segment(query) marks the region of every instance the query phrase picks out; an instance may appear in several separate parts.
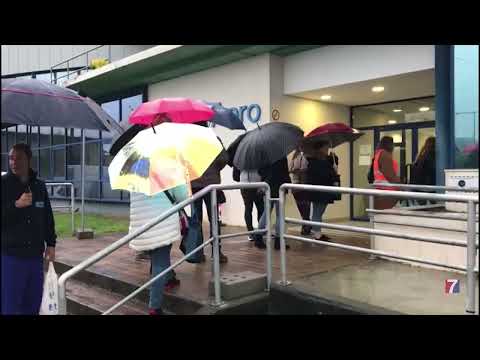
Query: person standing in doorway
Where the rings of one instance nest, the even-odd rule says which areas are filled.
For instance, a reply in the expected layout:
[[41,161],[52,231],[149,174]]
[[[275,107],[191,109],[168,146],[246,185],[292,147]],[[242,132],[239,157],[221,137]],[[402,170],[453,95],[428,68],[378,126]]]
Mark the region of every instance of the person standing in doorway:
[[[294,153],[292,159],[290,169],[290,173],[291,179],[293,184],[306,184],[307,182],[308,160],[307,160],[302,147],[299,147]],[[297,207],[301,216],[303,220],[310,221],[310,212],[311,204],[308,192],[300,190],[292,190],[292,193],[296,202]],[[307,225],[302,225],[301,235],[306,236],[311,234],[312,227]]]
[[[375,183],[400,183],[399,170],[398,162],[393,158],[394,142],[393,138],[389,136],[384,136],[380,141],[380,142],[375,153],[373,164],[373,171]],[[375,198],[374,203],[375,209],[379,209],[381,210],[393,208],[397,204],[398,199],[390,197],[385,197],[379,196]],[[389,190],[398,191],[398,187],[375,185],[375,188],[381,190]]]
[[[426,139],[425,143],[417,157],[417,158],[412,167],[410,179],[410,184],[417,185],[427,185],[432,186],[436,185],[436,171],[435,148],[435,137],[430,137]],[[420,200],[417,202],[421,205],[425,205],[427,200]]]
[[38,315],[42,299],[44,275],[43,268],[43,259],[54,262],[55,256],[56,237],[53,213],[45,183],[37,178],[37,174],[31,168],[32,151],[29,145],[21,143],[13,146],[9,153],[9,171],[1,177],[1,195],[2,213],[1,236],[1,302],[1,313],[5,315]]
[[[335,161],[334,156],[329,156],[329,143],[323,141],[315,144],[314,147],[314,153],[312,157],[308,157],[307,182],[313,185],[334,186],[336,179]],[[331,193],[321,192],[317,191],[315,192],[311,192],[310,197],[313,208],[312,221],[318,222],[322,222],[323,216],[328,205],[334,202],[336,195]],[[314,226],[314,239],[322,241],[330,241],[331,239],[326,235],[321,233],[321,226]]]

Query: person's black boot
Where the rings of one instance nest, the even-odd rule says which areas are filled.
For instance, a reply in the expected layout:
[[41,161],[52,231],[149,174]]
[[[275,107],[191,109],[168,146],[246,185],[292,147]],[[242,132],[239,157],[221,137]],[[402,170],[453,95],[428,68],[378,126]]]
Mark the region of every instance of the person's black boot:
[[255,236],[254,234],[254,246],[260,249],[266,249],[266,245],[263,239],[263,236],[261,235],[256,234]]
[[[274,246],[275,250],[280,250],[280,239],[279,237],[275,237],[275,241]],[[286,250],[289,250],[290,248],[290,247],[287,243],[286,245]]]
[[302,226],[301,235],[304,236],[308,236],[312,234],[312,227],[307,225],[303,225],[305,226]]

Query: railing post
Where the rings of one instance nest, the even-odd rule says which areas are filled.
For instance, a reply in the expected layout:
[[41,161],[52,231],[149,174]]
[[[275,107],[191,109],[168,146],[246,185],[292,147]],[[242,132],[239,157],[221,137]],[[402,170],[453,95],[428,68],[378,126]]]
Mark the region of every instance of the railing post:
[[[374,209],[374,195],[369,195],[368,198],[368,205],[369,209]],[[373,249],[375,248],[375,235],[371,235],[370,238],[370,248]],[[373,215],[369,214],[369,219],[370,227],[373,228],[374,224],[373,219]],[[374,255],[370,255],[370,260],[375,260],[377,257]]]
[[70,186],[71,192],[71,212],[72,230],[72,236],[76,235],[75,234],[75,208],[74,210],[75,204],[74,187],[73,182]]
[[281,268],[281,280],[280,285],[286,286],[290,284],[286,279],[286,249],[285,236],[284,238],[285,232],[285,196],[286,190],[281,187],[279,193],[279,214],[277,221],[280,221],[279,225],[280,231],[280,246]]
[[475,242],[476,232],[476,223],[475,219],[476,215],[476,207],[474,201],[469,201],[467,205],[468,206],[467,229],[467,292],[466,313],[470,314],[474,314],[476,309],[476,287],[475,270],[476,255],[477,251]]
[[271,284],[272,278],[272,255],[271,232],[271,219],[270,215],[271,211],[271,201],[270,188],[266,188],[264,195],[264,200],[265,204],[264,209],[265,214],[269,216],[266,217],[266,262],[267,284],[267,291],[270,291]]
[[[218,219],[217,196],[217,189],[213,188],[211,191],[211,225],[213,241],[213,266],[214,288],[215,297],[212,305],[217,307],[222,305],[221,296],[220,271],[219,239],[218,228]],[[202,223],[200,218],[200,227]]]
[[67,315],[67,308],[66,289],[66,283],[62,281],[59,281],[58,286],[58,307],[59,305],[58,314],[61,315]]
[[85,207],[84,209],[85,203],[85,170],[86,144],[85,145],[86,139],[86,133],[85,129],[82,129],[82,160],[81,181],[81,197],[82,195],[81,204],[81,231],[84,232],[85,230],[84,225],[85,227]]

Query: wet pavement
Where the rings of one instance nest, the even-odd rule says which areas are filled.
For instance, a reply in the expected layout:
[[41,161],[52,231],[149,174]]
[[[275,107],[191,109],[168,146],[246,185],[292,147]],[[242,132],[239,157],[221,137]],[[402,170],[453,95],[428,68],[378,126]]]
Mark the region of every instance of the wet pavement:
[[[330,271],[310,275],[293,281],[293,286],[300,290],[313,295],[322,296],[330,295],[361,303],[380,307],[406,314],[427,315],[465,315],[466,295],[466,275],[447,271],[427,269],[385,260],[377,259],[361,264],[350,265]],[[460,279],[460,294],[445,294],[445,283],[446,279]],[[476,292],[478,296],[478,278]],[[478,311],[478,297],[477,298],[477,313]]]

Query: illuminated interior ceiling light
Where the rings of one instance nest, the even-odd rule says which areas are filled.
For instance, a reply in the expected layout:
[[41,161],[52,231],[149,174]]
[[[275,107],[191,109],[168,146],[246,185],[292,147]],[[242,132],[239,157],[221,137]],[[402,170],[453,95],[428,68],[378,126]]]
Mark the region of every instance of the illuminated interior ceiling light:
[[388,120],[388,124],[395,124],[398,122],[395,120]]
[[393,112],[398,113],[398,112],[402,112],[402,109],[393,109]]
[[326,101],[331,100],[332,96],[331,98],[331,95],[322,95],[321,98],[321,100]]
[[426,112],[430,110],[430,108],[428,107],[423,107],[419,108],[419,111],[422,112]]
[[386,89],[382,86],[375,86],[372,88],[372,92],[379,93],[384,91]]

